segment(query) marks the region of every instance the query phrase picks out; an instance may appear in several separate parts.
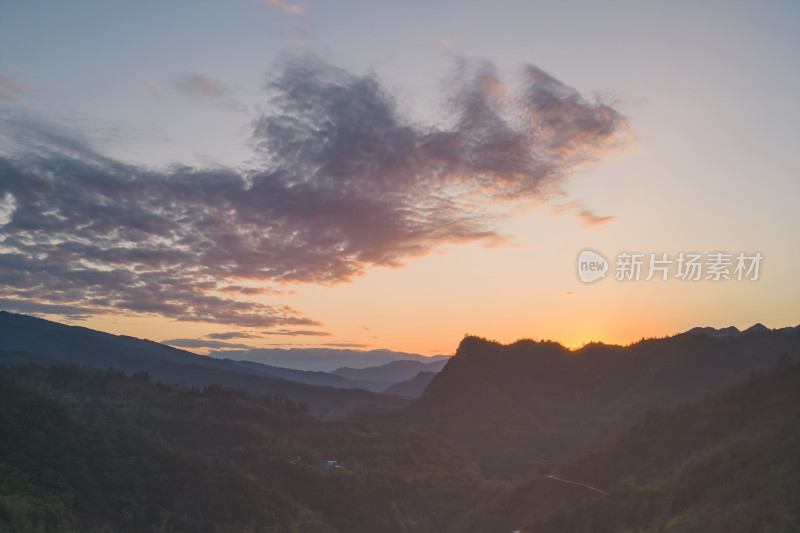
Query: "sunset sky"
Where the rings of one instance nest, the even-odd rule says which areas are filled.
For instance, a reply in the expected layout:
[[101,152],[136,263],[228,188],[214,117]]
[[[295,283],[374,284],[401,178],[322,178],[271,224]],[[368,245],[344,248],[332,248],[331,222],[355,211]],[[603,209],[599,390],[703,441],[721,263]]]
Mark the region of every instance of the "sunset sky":
[[[221,0],[0,2],[0,308],[115,333],[165,341],[197,351],[247,347],[326,347],[383,348],[428,354],[452,353],[465,332],[507,342],[523,337],[552,339],[575,347],[592,340],[624,344],[644,337],[674,334],[696,326],[795,326],[800,320],[800,4],[794,1],[738,2],[482,2]],[[614,280],[618,253],[651,254],[733,254],[729,280],[679,280],[674,261],[667,279]],[[611,263],[605,279],[586,285],[576,277],[576,257],[586,247],[601,252]],[[738,253],[762,256],[757,280],[735,278]]]

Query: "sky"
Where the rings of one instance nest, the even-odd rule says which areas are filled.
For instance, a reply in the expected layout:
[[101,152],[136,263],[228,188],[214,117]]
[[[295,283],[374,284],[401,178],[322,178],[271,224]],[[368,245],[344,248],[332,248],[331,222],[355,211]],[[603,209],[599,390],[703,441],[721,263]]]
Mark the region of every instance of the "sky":
[[[452,353],[465,333],[510,342],[520,338],[553,339],[575,348],[590,341],[625,344],[646,337],[672,335],[695,326],[784,327],[800,324],[800,211],[796,206],[800,191],[800,6],[795,2],[548,2],[394,2],[253,0],[0,2],[0,309],[156,340],[198,351],[268,347],[384,348],[425,354]],[[605,275],[587,284],[581,277],[578,257],[589,249],[605,262]],[[683,268],[692,257],[700,272]],[[639,277],[629,266],[641,260]]]

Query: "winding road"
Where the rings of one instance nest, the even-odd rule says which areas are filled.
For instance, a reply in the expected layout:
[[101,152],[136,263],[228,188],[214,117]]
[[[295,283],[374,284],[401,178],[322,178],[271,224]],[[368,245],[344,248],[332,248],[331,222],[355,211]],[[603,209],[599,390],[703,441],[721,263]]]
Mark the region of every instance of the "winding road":
[[609,495],[609,493],[596,488],[589,485],[577,482],[567,480],[557,477],[553,475],[548,475],[545,477],[552,479],[572,484],[581,486],[592,490],[605,495]]

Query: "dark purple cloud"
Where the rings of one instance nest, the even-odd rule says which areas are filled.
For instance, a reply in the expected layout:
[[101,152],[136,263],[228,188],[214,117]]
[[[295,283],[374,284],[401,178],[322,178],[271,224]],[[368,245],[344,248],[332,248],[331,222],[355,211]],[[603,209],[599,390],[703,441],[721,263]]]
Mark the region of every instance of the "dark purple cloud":
[[328,332],[316,330],[292,330],[282,329],[284,330],[267,331],[263,332],[263,336],[332,336],[332,334]]
[[161,344],[177,347],[188,348],[202,348],[225,349],[249,349],[253,347],[247,345],[235,343],[229,343],[215,340],[199,339],[173,339],[161,341]]
[[375,75],[359,76],[306,56],[288,59],[268,84],[269,110],[253,121],[252,146],[262,159],[261,168],[249,171],[176,167],[164,172],[122,163],[100,155],[79,141],[29,122],[10,133],[35,148],[0,157],[0,199],[13,209],[0,231],[0,303],[6,309],[23,311],[39,305],[44,313],[76,315],[107,313],[154,314],[180,320],[258,327],[321,325],[293,309],[252,298],[276,282],[329,284],[348,281],[372,266],[394,266],[446,244],[498,239],[493,222],[541,199],[558,188],[563,177],[625,139],[627,127],[621,115],[601,102],[590,100],[533,66],[523,68],[521,88],[512,89],[499,79],[490,63],[461,61],[451,81],[447,123],[421,125],[407,118]]
[[257,338],[260,336],[242,332],[225,332],[223,333],[212,333],[205,335],[206,338],[220,340],[228,340],[238,338]]

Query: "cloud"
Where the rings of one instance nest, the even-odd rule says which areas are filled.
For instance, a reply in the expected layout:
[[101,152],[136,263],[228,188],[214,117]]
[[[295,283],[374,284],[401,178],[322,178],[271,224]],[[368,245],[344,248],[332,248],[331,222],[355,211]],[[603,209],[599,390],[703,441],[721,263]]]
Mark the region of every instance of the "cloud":
[[269,331],[263,332],[263,336],[273,336],[277,335],[288,336],[332,336],[332,334],[327,332],[322,331],[310,330],[281,330],[277,331]]
[[584,228],[594,228],[602,226],[616,219],[616,216],[601,216],[595,215],[591,210],[583,210],[575,215],[578,219],[582,221]]
[[[123,163],[101,155],[75,137],[31,121],[0,118],[8,135],[26,140],[27,150],[0,157],[0,198],[14,197],[15,208],[0,230],[0,298],[16,309],[46,304],[52,313],[158,315],[178,320],[264,328],[322,325],[289,306],[267,304],[243,288],[294,283],[331,284],[347,282],[374,266],[396,266],[449,244],[499,241],[494,223],[544,201],[557,191],[564,177],[623,141],[628,129],[622,116],[603,102],[590,100],[533,66],[523,67],[520,87],[507,86],[490,63],[460,60],[449,82],[448,122],[423,124],[408,119],[376,75],[357,75],[308,56],[287,58],[267,85],[269,110],[253,120],[252,146],[261,164],[254,170],[179,167],[157,170]],[[185,86],[200,93],[223,90],[199,76]]]
[[16,200],[12,194],[6,192],[0,199],[0,226],[4,225],[10,221],[13,214],[16,208]]
[[152,82],[146,82],[139,85],[139,90],[143,93],[157,100],[162,100],[166,98],[166,94],[160,85],[156,83]]
[[603,229],[602,227],[618,218],[615,216],[598,216],[592,210],[587,208],[579,201],[572,200],[562,203],[550,203],[550,211],[556,215],[562,215],[569,212],[573,212],[575,217],[582,222],[583,229],[590,229],[594,228]]
[[0,76],[0,98],[4,98],[9,100],[20,101],[25,99],[27,91],[27,87],[20,82],[5,76]]
[[70,305],[46,303],[29,300],[20,300],[4,298],[0,298],[0,309],[11,312],[16,312],[26,314],[40,314],[47,315],[54,314],[68,316],[73,320],[80,319],[84,319],[96,313],[94,309],[77,305]]
[[193,74],[186,76],[175,83],[176,87],[187,94],[210,98],[220,98],[228,95],[229,91],[227,87],[219,80],[197,74]]
[[161,344],[177,347],[188,348],[209,348],[216,349],[220,348],[229,349],[249,349],[253,347],[244,344],[228,343],[214,340],[198,339],[174,339],[161,341]]
[[205,102],[223,108],[236,111],[243,112],[247,111],[247,107],[235,98],[231,89],[221,81],[217,79],[198,74],[190,74],[175,82],[175,87],[181,92],[199,102]]
[[318,346],[323,346],[337,348],[367,348],[372,345],[350,342],[340,342],[336,343],[323,343]]
[[224,333],[213,333],[206,335],[207,338],[214,339],[223,340],[227,340],[235,338],[257,338],[260,336],[241,332],[226,332]]
[[228,285],[230,286],[220,287],[219,290],[230,293],[236,293],[246,295],[259,295],[263,294],[282,295],[284,291],[270,289],[263,287],[247,287],[239,285]]
[[283,11],[287,13],[298,14],[303,14],[307,12],[308,6],[305,2],[298,4],[290,4],[284,0],[263,0],[264,5],[266,5],[280,8]]

